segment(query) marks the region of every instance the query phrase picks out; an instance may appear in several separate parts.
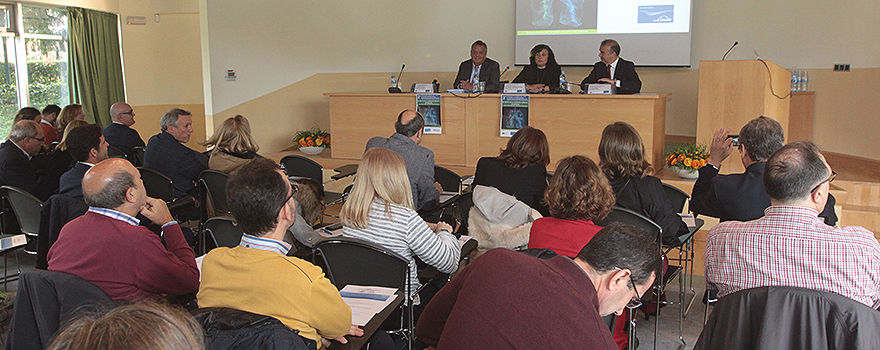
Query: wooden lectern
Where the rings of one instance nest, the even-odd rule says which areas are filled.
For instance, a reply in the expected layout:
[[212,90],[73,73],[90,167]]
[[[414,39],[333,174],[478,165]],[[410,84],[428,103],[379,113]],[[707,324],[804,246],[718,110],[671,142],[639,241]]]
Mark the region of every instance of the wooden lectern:
[[[710,147],[714,132],[722,128],[731,129],[730,134],[738,134],[740,129],[750,120],[763,115],[772,118],[781,123],[788,141],[789,107],[790,100],[789,96],[791,75],[789,71],[769,61],[763,60],[733,60],[729,61],[701,61],[699,71],[699,90],[696,141]],[[735,149],[722,165],[721,173],[739,173],[744,171],[739,152]]]

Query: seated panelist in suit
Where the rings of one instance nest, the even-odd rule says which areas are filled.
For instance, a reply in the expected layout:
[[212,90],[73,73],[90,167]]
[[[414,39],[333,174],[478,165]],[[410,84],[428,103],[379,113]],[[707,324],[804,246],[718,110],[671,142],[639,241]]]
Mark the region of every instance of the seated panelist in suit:
[[461,63],[455,80],[453,86],[460,89],[473,90],[474,77],[477,77],[480,82],[485,82],[485,92],[499,92],[500,68],[499,63],[486,57],[487,53],[487,46],[482,40],[477,40],[472,44],[470,54],[472,58]]
[[84,126],[74,128],[70,130],[67,136],[66,146],[71,155],[77,162],[74,166],[60,177],[59,186],[59,194],[81,199],[83,198],[82,185],[82,180],[86,172],[93,166],[99,162],[108,158],[108,144],[102,134],[102,129],[97,124],[89,124]]
[[641,88],[641,82],[636,70],[633,62],[619,58],[620,50],[619,44],[615,40],[607,39],[600,44],[599,53],[600,61],[595,63],[594,67],[589,76],[584,79],[581,84],[585,92],[587,84],[601,83],[614,84],[619,92],[639,93]]

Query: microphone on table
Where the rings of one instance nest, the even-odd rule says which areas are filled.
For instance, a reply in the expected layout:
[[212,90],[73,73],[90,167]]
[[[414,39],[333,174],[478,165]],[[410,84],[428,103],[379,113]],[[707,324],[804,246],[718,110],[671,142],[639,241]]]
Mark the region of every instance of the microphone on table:
[[729,48],[722,58],[722,60],[725,60],[726,57],[732,49],[738,45],[738,41],[735,41],[733,45]]
[[508,66],[507,66],[504,71],[503,70],[499,76],[499,81],[500,79],[500,77],[508,71],[509,71],[510,67]]
[[401,89],[399,87],[402,75],[402,73],[405,67],[405,63],[404,65],[403,63],[400,71],[398,75],[397,84],[397,86],[389,87],[388,91],[390,92],[388,93],[401,93]]

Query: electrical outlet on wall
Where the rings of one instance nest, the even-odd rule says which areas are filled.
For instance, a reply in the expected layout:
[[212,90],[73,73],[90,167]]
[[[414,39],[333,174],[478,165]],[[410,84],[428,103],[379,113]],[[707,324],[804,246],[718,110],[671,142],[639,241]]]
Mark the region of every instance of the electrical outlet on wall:
[[834,64],[834,66],[833,71],[838,72],[850,72],[851,66],[850,64]]

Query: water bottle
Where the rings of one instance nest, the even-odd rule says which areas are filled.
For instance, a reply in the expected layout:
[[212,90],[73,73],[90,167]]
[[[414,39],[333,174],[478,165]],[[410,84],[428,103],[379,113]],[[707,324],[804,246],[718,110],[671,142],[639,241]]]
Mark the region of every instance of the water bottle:
[[798,71],[791,71],[791,89],[790,87],[791,92],[797,92],[799,87],[798,80]]
[[808,75],[807,71],[802,71],[800,81],[800,91],[808,91]]
[[566,75],[564,71],[561,71],[561,73],[559,77],[559,85],[560,89],[567,90],[568,90]]
[[397,80],[395,76],[395,73],[392,73],[390,83],[390,87],[395,88],[393,87],[397,87]]

